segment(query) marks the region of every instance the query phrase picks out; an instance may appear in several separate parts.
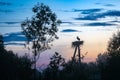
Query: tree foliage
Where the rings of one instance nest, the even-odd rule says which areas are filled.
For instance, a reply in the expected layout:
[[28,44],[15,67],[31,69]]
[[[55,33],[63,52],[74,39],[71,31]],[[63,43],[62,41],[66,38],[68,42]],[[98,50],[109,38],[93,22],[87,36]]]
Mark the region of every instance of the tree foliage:
[[50,58],[50,62],[48,66],[44,71],[43,74],[44,72],[44,78],[42,79],[49,80],[47,79],[52,80],[60,80],[62,76],[61,75],[61,70],[63,70],[59,68],[63,68],[65,64],[65,60],[59,53],[55,52],[55,54]]
[[117,34],[113,34],[113,36],[110,40],[108,46],[108,50],[109,52],[114,51],[120,50],[120,32],[118,30]]
[[101,74],[101,79],[104,80],[119,80],[120,78],[119,76],[120,72],[120,62],[119,64],[120,58],[120,32],[118,31],[117,33],[113,35],[113,36],[108,43],[108,45],[107,52],[103,53],[104,54],[99,55],[97,60],[98,66],[100,70]]
[[8,50],[4,49],[4,45],[3,42],[4,44],[3,37],[4,36],[0,35],[0,43],[1,41],[0,48],[0,80],[32,80],[32,77],[31,76],[33,75],[31,67],[32,63],[30,59],[29,60],[28,56],[19,57],[12,52],[13,51],[6,51]]
[[62,57],[59,53],[55,52],[55,53],[50,59],[49,67],[55,69],[59,69],[60,66],[64,66],[65,62],[65,59],[63,58]]
[[4,49],[4,44],[3,37],[0,33],[0,50]]
[[54,39],[58,39],[57,35],[56,34],[56,33],[58,30],[57,26],[60,25],[61,21],[57,19],[57,17],[55,13],[53,12],[52,11],[49,7],[49,6],[42,4],[44,3],[39,4],[39,3],[33,7],[32,10],[34,14],[31,19],[27,19],[24,21],[23,21],[21,25],[23,32],[28,40],[28,44],[30,41],[32,46],[31,50],[32,48],[34,55],[34,60],[36,64],[36,60],[40,57],[39,56],[38,57],[39,53],[49,48],[50,48],[48,44],[49,43],[53,41]]
[[32,10],[34,13],[33,17],[30,19],[26,19],[23,23],[22,21],[21,27],[22,25],[23,32],[29,41],[32,41],[33,39],[33,49],[41,50],[43,46],[44,47],[48,47],[44,45],[46,44],[44,43],[48,43],[50,42],[54,40],[52,39],[58,38],[56,34],[57,30],[58,31],[57,27],[60,23],[60,20],[57,20],[57,18],[56,14],[52,12],[50,8],[46,5],[45,6],[42,2],[41,4],[38,4],[34,6]]

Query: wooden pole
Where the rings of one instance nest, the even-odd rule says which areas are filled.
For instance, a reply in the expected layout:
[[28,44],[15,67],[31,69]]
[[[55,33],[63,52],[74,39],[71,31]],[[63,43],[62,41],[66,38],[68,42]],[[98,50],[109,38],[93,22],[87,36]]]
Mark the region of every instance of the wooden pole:
[[79,64],[81,64],[81,57],[80,50],[80,46],[78,46],[78,52]]
[[73,62],[75,60],[76,50],[77,52],[77,47],[76,45],[73,57]]

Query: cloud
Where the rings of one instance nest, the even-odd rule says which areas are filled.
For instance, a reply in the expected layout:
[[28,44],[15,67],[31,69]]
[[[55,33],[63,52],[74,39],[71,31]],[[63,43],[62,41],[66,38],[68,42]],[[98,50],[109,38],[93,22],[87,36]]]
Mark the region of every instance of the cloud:
[[98,8],[94,8],[96,9],[74,9],[73,12],[81,12],[83,14],[89,14],[102,11],[104,9]]
[[116,20],[112,20],[114,21],[108,21],[111,22],[115,22],[120,23],[120,21]]
[[104,16],[120,16],[120,11],[112,10],[110,10],[102,14]]
[[8,33],[4,35],[4,42],[13,42],[16,41],[14,42],[20,41],[18,42],[25,41],[27,40],[23,34],[21,33],[23,32],[17,32],[15,33]]
[[96,5],[100,5],[110,7],[114,7],[115,5],[114,4],[110,4],[100,3],[95,3]]
[[105,4],[104,6],[112,7],[116,5],[110,4]]
[[64,12],[81,12],[83,14],[88,14],[92,13],[99,12],[103,10],[102,8],[97,8],[93,9],[78,9],[66,10],[61,10]]
[[1,0],[0,5],[1,6],[8,6],[12,5],[12,3],[6,2],[2,2]]
[[78,20],[97,20],[97,17],[93,15],[89,15],[87,16],[75,18],[73,19]]
[[80,32],[80,31],[72,29],[65,29],[60,32]]
[[61,22],[64,23],[73,24],[73,22]]
[[13,10],[5,9],[0,9],[0,12],[6,13],[15,12]]
[[18,43],[12,42],[14,43],[6,43],[3,45],[14,45],[25,46],[25,43]]
[[113,24],[105,22],[95,22],[93,23],[88,23],[83,25],[86,26],[113,26],[117,24]]
[[62,22],[62,24],[74,25],[75,25],[75,22]]
[[101,3],[94,3],[98,5],[103,4]]
[[110,10],[105,12],[99,13],[97,13],[89,14],[85,16],[81,16],[77,18],[73,18],[76,20],[98,20],[99,18],[112,17],[120,17],[120,11],[114,10]]
[[61,10],[59,11],[66,12],[71,12],[73,11],[65,10]]
[[8,24],[16,24],[21,22],[0,22],[1,25],[1,23]]

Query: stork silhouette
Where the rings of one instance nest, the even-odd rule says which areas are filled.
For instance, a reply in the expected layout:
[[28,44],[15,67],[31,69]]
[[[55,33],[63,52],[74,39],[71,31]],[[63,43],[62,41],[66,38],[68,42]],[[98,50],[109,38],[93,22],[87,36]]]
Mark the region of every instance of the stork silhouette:
[[80,39],[77,35],[77,40],[80,41]]

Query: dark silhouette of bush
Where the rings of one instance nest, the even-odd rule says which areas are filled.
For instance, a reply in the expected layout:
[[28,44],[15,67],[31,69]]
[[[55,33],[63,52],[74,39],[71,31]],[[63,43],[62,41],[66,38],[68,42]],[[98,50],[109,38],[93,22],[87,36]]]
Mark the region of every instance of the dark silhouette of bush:
[[15,79],[22,80],[27,80],[25,79],[30,80],[31,74],[32,76],[31,61],[26,57],[20,57],[20,58],[11,51],[2,51],[4,52],[0,52],[0,70],[1,78],[0,76],[1,79],[0,80],[17,80]]
[[[101,72],[101,76],[102,80],[119,80],[120,78],[120,74],[119,76],[120,72],[120,61],[119,63],[120,59],[120,51],[112,51],[114,52],[110,52],[109,51],[107,60],[105,64],[106,65],[104,65],[101,67],[100,68]],[[111,55],[112,53],[112,57]]]
[[62,68],[63,68],[65,64],[65,60],[59,53],[55,52],[55,54],[50,58],[50,62],[48,66],[44,71],[43,73],[44,77],[44,80],[61,80],[61,76],[62,78],[61,74]]
[[32,80],[31,75],[32,75],[32,71],[31,67],[32,63],[31,61],[27,56],[19,57],[12,52],[13,51],[8,51],[5,49],[4,48],[4,43],[2,38],[0,41],[1,42],[3,43],[1,45],[0,43],[1,48],[0,46],[0,80]]
[[101,74],[101,79],[104,80],[120,80],[120,61],[119,63],[120,59],[120,32],[117,32],[117,34],[114,34],[112,38],[110,40],[108,44],[107,52],[106,52],[100,56],[102,56],[102,59],[104,59],[104,62],[100,61],[100,57],[98,57],[98,61],[97,61]]
[[42,72],[43,78],[41,79],[46,80],[100,80],[100,73],[96,63],[83,63],[83,61],[80,65],[79,62],[78,60],[77,60],[73,62],[72,60],[69,61],[65,63],[64,58],[62,58],[62,56],[57,53],[56,53],[49,59],[51,60],[48,66],[44,71],[43,69],[43,74]]
[[86,72],[87,70],[87,64],[81,63],[81,65],[79,65],[79,61],[77,62],[74,61],[74,63],[71,61],[70,61],[66,63],[65,67],[62,72],[63,77],[61,78],[64,80],[87,80],[88,78],[88,76]]
[[4,44],[3,37],[0,33],[0,51],[3,52],[4,50]]
[[100,75],[98,71],[98,69],[96,63],[91,63],[93,62],[89,63],[84,63],[82,62],[80,66],[79,61],[77,61],[73,63],[72,60],[70,61],[68,61],[64,67],[62,71],[62,79],[60,80],[99,80],[100,79]]

